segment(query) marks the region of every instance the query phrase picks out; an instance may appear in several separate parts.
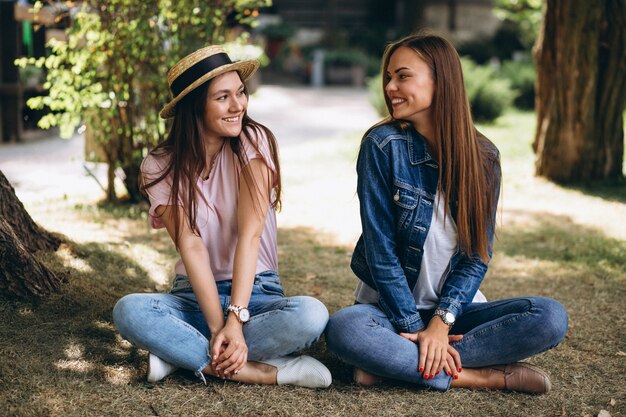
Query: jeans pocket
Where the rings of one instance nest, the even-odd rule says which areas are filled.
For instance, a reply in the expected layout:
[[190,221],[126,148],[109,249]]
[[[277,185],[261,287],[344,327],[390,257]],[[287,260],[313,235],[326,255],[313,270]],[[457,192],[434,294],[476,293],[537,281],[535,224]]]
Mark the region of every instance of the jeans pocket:
[[264,294],[277,296],[284,297],[284,291],[280,282],[281,281],[269,280],[263,280],[259,283],[259,287]]
[[178,274],[175,278],[172,284],[170,291],[171,294],[182,293],[186,293],[193,292],[191,285],[187,276],[182,275]]

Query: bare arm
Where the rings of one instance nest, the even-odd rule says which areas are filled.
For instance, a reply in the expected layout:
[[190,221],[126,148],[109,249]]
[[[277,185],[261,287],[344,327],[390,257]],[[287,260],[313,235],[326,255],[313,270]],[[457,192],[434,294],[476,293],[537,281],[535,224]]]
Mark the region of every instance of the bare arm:
[[[237,215],[238,229],[238,239],[235,252],[231,297],[231,304],[244,307],[248,306],[255,276],[261,238],[266,217],[269,207],[271,189],[270,184],[271,171],[262,159],[253,159],[242,171],[240,178]],[[234,314],[230,312],[223,330],[218,335],[211,351],[212,355],[218,355],[218,367],[227,375],[231,372],[237,372],[247,363],[247,346],[243,336],[242,325],[236,318]],[[221,345],[226,343],[229,345],[221,355],[218,350]],[[244,170],[249,174],[247,179]]]
[[[180,209],[179,222],[181,233],[179,244],[179,251],[191,284],[212,336],[219,333],[224,325],[223,313],[214,277],[210,265],[209,254],[201,238],[193,233],[183,214]],[[156,210],[171,237],[175,241],[175,220],[170,206],[159,206]]]

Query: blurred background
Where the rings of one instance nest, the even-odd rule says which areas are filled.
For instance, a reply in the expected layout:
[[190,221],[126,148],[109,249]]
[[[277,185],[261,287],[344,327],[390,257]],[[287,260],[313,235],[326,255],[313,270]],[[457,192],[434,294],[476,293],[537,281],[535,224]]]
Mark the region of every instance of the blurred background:
[[[624,179],[624,106],[626,99],[626,0],[119,0],[51,1],[0,0],[0,355],[0,415],[20,416],[117,415],[394,415],[626,416],[623,376],[626,334],[626,183]],[[451,40],[461,56],[467,91],[476,126],[500,149],[503,174],[494,256],[481,290],[491,299],[532,294],[552,297],[563,303],[571,316],[567,338],[558,348],[533,358],[533,363],[551,370],[554,391],[541,397],[462,390],[445,395],[396,386],[366,391],[352,384],[351,369],[327,355],[322,341],[309,352],[330,366],[335,383],[326,393],[215,382],[198,385],[191,374],[179,372],[158,386],[145,383],[146,353],[121,340],[111,321],[111,308],[125,293],[167,291],[178,255],[166,231],[149,228],[146,202],[139,189],[138,176],[141,160],[166,134],[168,125],[157,115],[170,96],[165,73],[181,57],[207,44],[224,44],[233,59],[258,58],[263,65],[250,81],[249,115],[273,130],[279,142],[283,189],[283,210],[278,214],[280,274],[287,294],[308,294],[323,300],[331,313],[354,302],[355,277],[348,266],[360,229],[355,164],[363,132],[386,115],[380,75],[380,58],[387,43],[426,27]]]

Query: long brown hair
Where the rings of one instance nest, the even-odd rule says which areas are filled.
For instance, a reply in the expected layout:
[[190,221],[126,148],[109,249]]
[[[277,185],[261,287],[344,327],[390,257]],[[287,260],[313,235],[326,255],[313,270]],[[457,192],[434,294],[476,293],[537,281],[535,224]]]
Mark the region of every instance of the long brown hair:
[[[458,54],[452,44],[444,38],[428,32],[421,32],[396,41],[388,45],[384,52],[382,66],[383,79],[382,84],[385,100],[389,114],[393,115],[393,109],[389,98],[385,92],[388,80],[385,76],[392,55],[399,47],[408,47],[417,53],[430,67],[435,85],[432,105],[435,151],[439,158],[439,191],[444,197],[444,210],[447,212],[450,203],[457,205],[456,223],[460,248],[463,253],[472,256],[478,255],[485,263],[489,262],[491,245],[489,230],[495,227],[495,211],[492,207],[499,192],[494,185],[500,183],[499,155],[496,147],[485,137],[477,131],[474,125],[466,92],[460,59]],[[410,123],[398,121],[389,116],[379,124],[398,122],[404,128],[409,128]]]
[[[172,208],[173,219],[179,219],[181,209],[184,210],[184,216],[194,234],[200,235],[196,223],[196,214],[199,198],[204,199],[197,186],[198,177],[210,170],[206,166],[206,154],[203,140],[200,134],[200,127],[205,115],[209,87],[211,79],[185,96],[176,106],[176,112],[166,138],[149,153],[155,156],[169,156],[167,164],[157,178],[146,183],[142,174],[141,189],[145,193],[147,189],[164,180],[171,174],[172,183],[169,204]],[[254,138],[261,132],[266,135],[272,160],[276,170],[276,176],[270,179],[269,189],[273,189],[273,197],[270,203],[274,209],[279,210],[281,206],[281,180],[277,140],[268,128],[249,117],[246,109],[242,121],[242,131]],[[229,143],[241,167],[245,167],[249,162],[246,153],[241,145],[241,134],[237,137],[225,138]],[[252,184],[252,188],[257,187],[249,171],[243,168],[242,173],[245,180]],[[180,224],[175,221],[175,244],[178,249],[181,232]],[[257,152],[261,153],[257,141],[251,139],[249,142]],[[244,94],[249,98],[248,90],[244,82]]]

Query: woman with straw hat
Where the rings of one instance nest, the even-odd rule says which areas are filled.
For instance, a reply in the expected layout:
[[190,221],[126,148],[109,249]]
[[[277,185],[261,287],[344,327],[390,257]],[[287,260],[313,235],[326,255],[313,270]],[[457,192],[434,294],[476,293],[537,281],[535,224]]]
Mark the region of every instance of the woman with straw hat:
[[285,297],[277,271],[277,231],[275,213],[281,202],[281,181],[276,140],[271,131],[247,116],[248,93],[244,83],[259,67],[257,60],[232,61],[220,46],[210,46],[192,53],[178,62],[167,74],[173,97],[159,115],[173,120],[166,139],[150,152],[142,164],[142,186],[150,200],[150,219],[152,227],[167,229],[180,255],[172,288],[169,294],[130,294],[118,301],[112,314],[115,324],[122,337],[149,352],[148,381],[156,382],[179,368],[194,371],[202,380],[207,375],[248,383],[287,384],[315,388],[327,387],[331,382],[330,372],[323,364],[309,356],[290,356],[295,352],[308,347],[318,340],[328,321],[328,311],[320,301],[307,296]]

